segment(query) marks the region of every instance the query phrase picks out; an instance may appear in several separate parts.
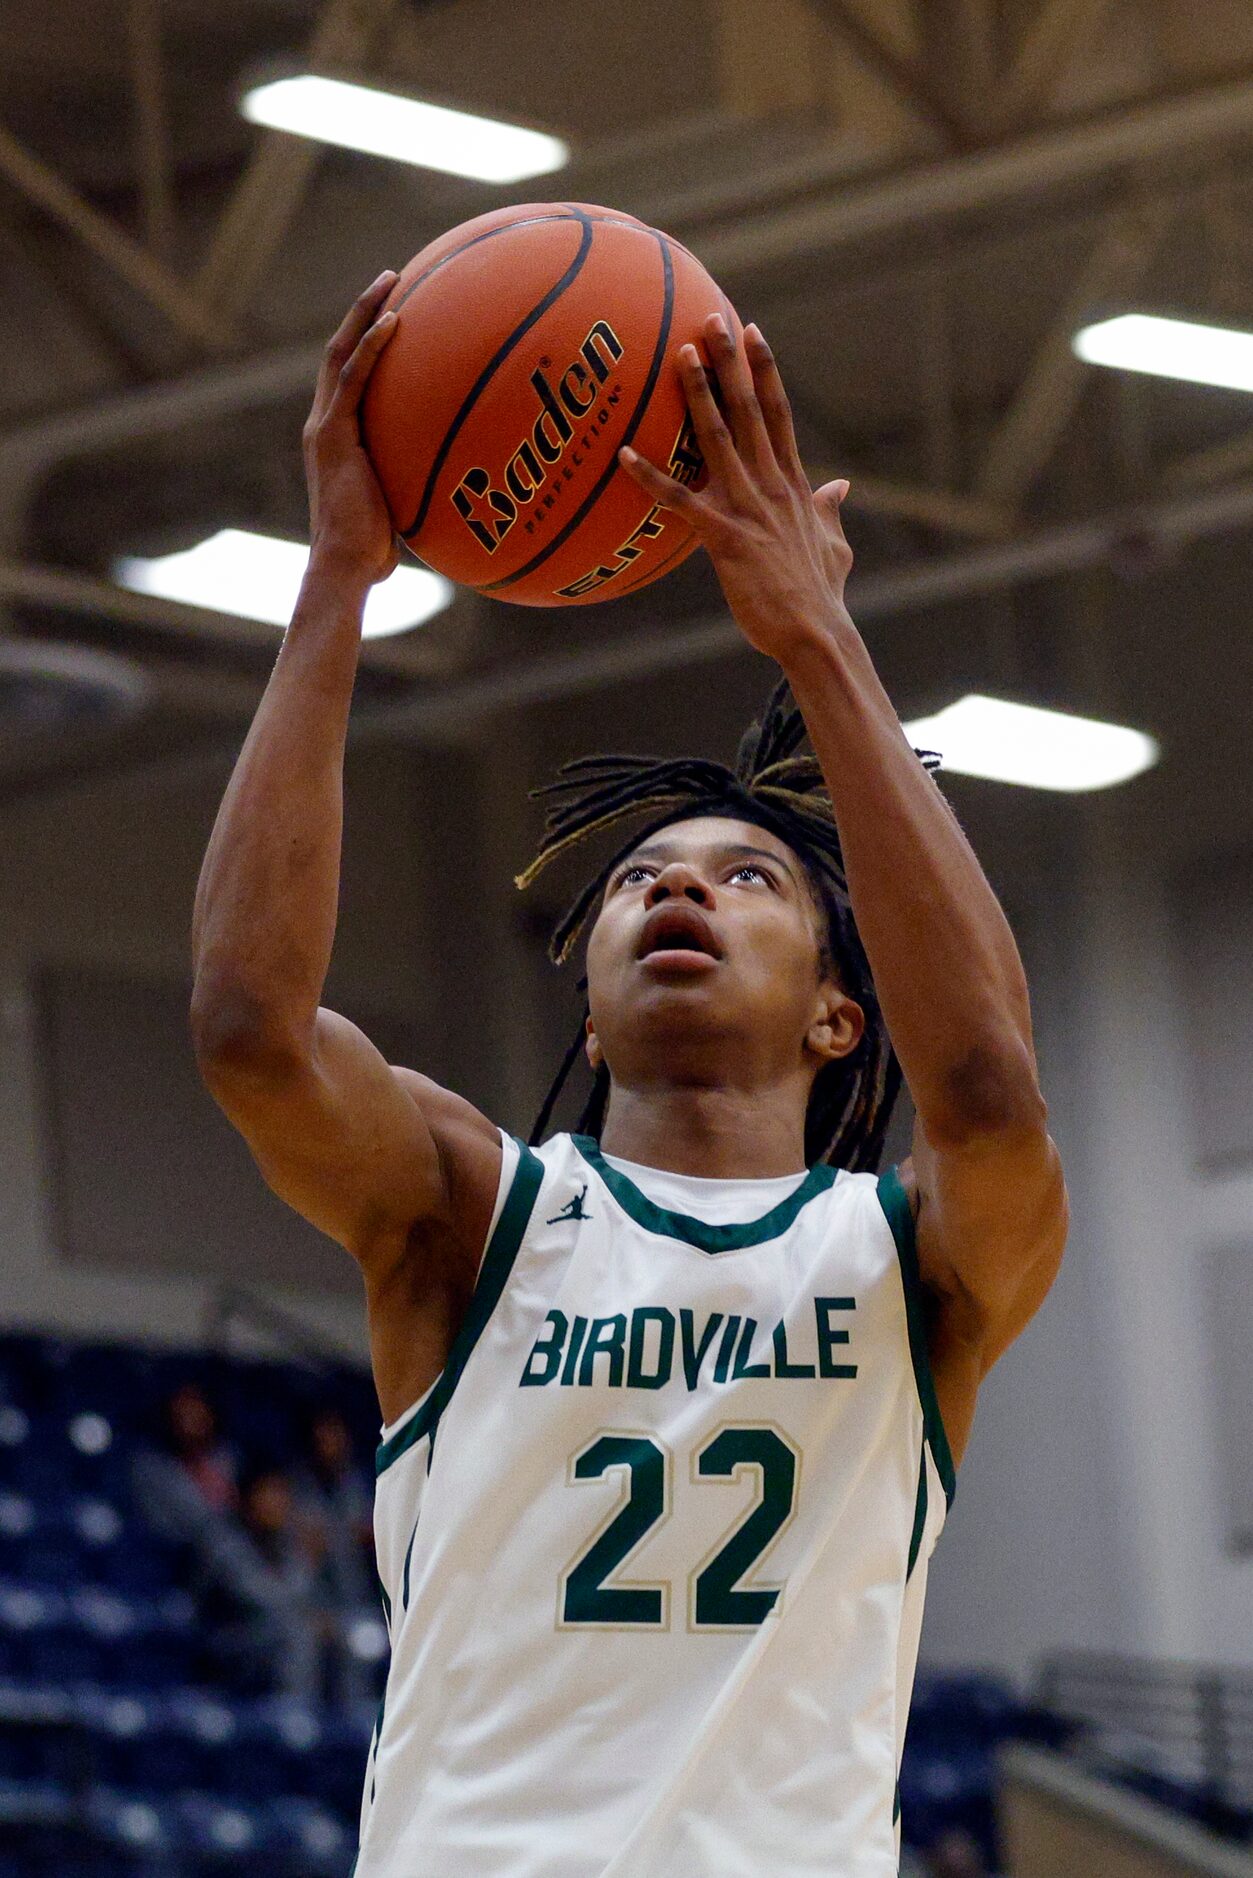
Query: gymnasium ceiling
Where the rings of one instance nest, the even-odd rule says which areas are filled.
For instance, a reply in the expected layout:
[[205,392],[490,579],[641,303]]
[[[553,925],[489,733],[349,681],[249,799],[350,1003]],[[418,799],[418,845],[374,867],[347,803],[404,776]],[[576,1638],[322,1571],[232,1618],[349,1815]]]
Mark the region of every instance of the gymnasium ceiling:
[[[540,194],[611,203],[666,227],[689,244],[772,340],[791,389],[813,478],[852,476],[853,601],[906,713],[946,701],[962,679],[1144,724],[1177,748],[1243,740],[1250,672],[1244,596],[1253,564],[1253,402],[1235,395],[1090,370],[1072,358],[1069,335],[1090,312],[1139,304],[1243,325],[1253,321],[1253,14],[1247,0],[612,0],[321,0],[46,0],[0,21],[0,646],[0,687],[22,717],[0,732],[0,797],[98,770],[168,765],[238,745],[274,659],[275,630],[123,593],[108,579],[112,556],[182,547],[225,524],[300,535],[305,515],[298,441],[321,345],[355,291],[449,225],[503,202]],[[463,595],[428,628],[364,646],[354,735],[416,741],[473,735],[503,705],[591,692],[657,671],[699,672],[735,644],[708,567],[696,558],[658,588],[575,616],[514,609]],[[295,61],[551,128],[575,149],[569,170],[508,192],[252,129],[235,109],[240,81],[274,61]],[[82,714],[49,731],[37,681],[3,676],[14,646],[53,665],[73,652],[119,655],[148,688],[149,706],[119,729]],[[1162,569],[1189,594],[1189,682],[1179,680],[1180,623],[1163,599]]]

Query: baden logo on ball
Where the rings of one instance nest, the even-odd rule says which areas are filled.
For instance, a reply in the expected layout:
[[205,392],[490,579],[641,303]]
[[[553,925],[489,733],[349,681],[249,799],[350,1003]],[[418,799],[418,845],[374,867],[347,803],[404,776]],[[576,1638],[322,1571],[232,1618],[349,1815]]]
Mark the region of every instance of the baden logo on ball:
[[[580,359],[570,364],[559,380],[559,396],[552,390],[541,364],[529,377],[541,407],[528,437],[518,444],[509,458],[503,477],[509,493],[492,485],[488,471],[480,466],[471,469],[451,495],[453,506],[492,554],[517,519],[517,510],[543,493],[548,472],[544,465],[558,465],[575,435],[571,418],[581,423],[598,400],[598,387],[607,384],[613,364],[623,356],[623,346],[607,322],[598,319],[580,348]],[[493,512],[490,532],[474,516],[474,502],[486,498]],[[619,402],[621,385],[613,385],[606,395],[609,401],[599,415],[599,424],[608,423],[611,406]],[[571,468],[579,467],[579,451],[574,449]],[[595,432],[584,428],[583,442],[588,442]],[[583,395],[590,378],[597,383]]]
[[682,562],[697,544],[690,528],[673,512],[654,505],[617,459],[626,443],[691,487],[703,479],[677,365],[677,349],[688,340],[700,346],[708,314],[720,312],[737,335],[740,322],[716,283],[680,242],[628,215],[593,205],[543,202],[499,210],[455,228],[422,251],[403,269],[386,304],[397,312],[397,328],[369,382],[362,410],[363,435],[399,533],[414,554],[442,574],[491,596],[535,606],[590,604],[636,590]]

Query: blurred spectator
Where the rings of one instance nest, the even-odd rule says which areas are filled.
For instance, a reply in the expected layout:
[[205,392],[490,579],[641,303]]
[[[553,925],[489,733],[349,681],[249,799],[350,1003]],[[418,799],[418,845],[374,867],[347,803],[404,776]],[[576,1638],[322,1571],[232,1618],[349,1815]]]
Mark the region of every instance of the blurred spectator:
[[209,1631],[209,1652],[223,1678],[242,1693],[281,1693],[313,1701],[321,1695],[321,1623],[314,1587],[322,1560],[316,1542],[296,1523],[290,1481],[279,1468],[267,1464],[253,1468],[241,1483],[239,1524],[232,1523],[210,1555],[202,1558],[203,1573],[198,1587],[201,1613]]
[[977,1843],[969,1834],[961,1830],[951,1830],[944,1833],[928,1850],[926,1869],[927,1878],[988,1878],[988,1868]]
[[327,1592],[327,1550],[321,1533],[298,1516],[292,1482],[280,1468],[263,1464],[248,1474],[241,1491],[241,1523],[215,1554],[213,1579],[202,1588],[202,1611],[210,1630],[210,1653],[221,1675],[243,1693],[279,1693],[310,1701],[357,1702],[372,1695],[370,1661],[360,1653],[360,1606],[345,1606]]
[[306,1429],[307,1458],[295,1477],[295,1496],[299,1516],[322,1550],[319,1584],[331,1604],[345,1611],[375,1604],[372,1498],[370,1487],[356,1464],[350,1431],[339,1409],[323,1405],[311,1412]]
[[157,1445],[140,1451],[132,1467],[136,1503],[155,1533],[185,1548],[186,1586],[196,1601],[209,1674],[241,1693],[279,1693],[310,1701],[357,1702],[373,1694],[374,1663],[384,1645],[373,1609],[369,1556],[362,1550],[370,1525],[369,1491],[352,1470],[352,1443],[341,1415],[320,1414],[310,1426],[310,1456],[297,1493],[287,1473],[273,1463],[256,1464],[241,1479],[233,1450],[221,1439],[213,1409],[198,1387],[180,1386],[161,1408]]
[[201,1389],[188,1382],[175,1390],[158,1411],[156,1445],[141,1449],[134,1460],[132,1476],[136,1501],[147,1520],[160,1535],[198,1548],[238,1507],[237,1461],[233,1450],[221,1438],[214,1410]]

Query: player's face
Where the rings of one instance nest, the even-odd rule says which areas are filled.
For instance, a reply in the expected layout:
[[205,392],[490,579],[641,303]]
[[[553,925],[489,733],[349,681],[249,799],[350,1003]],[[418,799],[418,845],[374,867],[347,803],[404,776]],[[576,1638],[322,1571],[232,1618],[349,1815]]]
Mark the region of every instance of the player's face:
[[588,948],[590,1060],[607,1062],[616,1082],[634,1084],[681,1079],[753,1088],[798,1075],[811,1079],[824,1061],[852,1050],[862,1032],[861,1010],[822,969],[823,918],[800,860],[788,846],[768,830],[733,818],[707,817],[672,824],[640,845],[611,875]]

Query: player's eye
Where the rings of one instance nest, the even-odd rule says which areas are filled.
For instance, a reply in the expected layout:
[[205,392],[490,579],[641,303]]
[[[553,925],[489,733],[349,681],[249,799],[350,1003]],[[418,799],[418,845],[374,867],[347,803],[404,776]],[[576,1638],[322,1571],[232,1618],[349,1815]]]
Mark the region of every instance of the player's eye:
[[763,868],[753,863],[744,863],[735,868],[730,878],[735,879],[745,875],[754,876],[770,885],[774,884],[773,877]]
[[633,864],[623,869],[618,875],[614,885],[620,886],[631,883],[635,879],[646,879],[650,877],[650,869],[640,864]]

